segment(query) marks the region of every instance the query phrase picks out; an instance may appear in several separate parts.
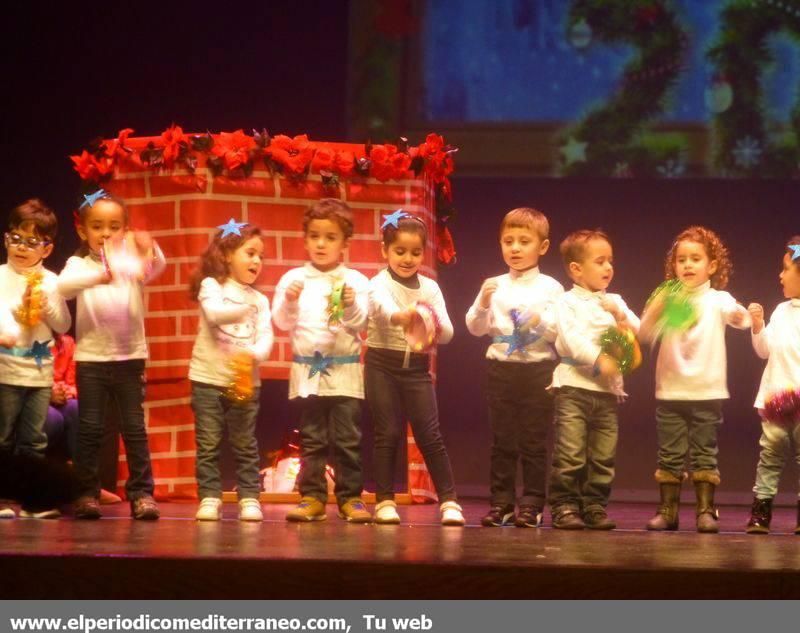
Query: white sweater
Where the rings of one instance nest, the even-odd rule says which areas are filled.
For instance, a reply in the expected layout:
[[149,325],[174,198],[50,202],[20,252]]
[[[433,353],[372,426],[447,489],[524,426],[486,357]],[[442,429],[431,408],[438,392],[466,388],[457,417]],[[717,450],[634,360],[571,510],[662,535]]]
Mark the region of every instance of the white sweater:
[[[683,332],[667,331],[662,338],[656,364],[656,399],[682,401],[726,399],[730,396],[727,387],[727,367],[725,337],[725,327],[729,324],[742,330],[750,326],[749,313],[727,292],[714,289],[708,282],[690,292],[699,320],[690,330]],[[653,336],[653,332],[643,330],[642,337],[645,341]],[[743,320],[741,324],[733,325],[736,314],[742,314]]]
[[[366,325],[368,310],[368,279],[362,274],[343,265],[324,273],[308,263],[284,274],[276,289],[273,301],[273,322],[279,328],[289,332],[293,355],[305,359],[311,359],[317,351],[324,357],[343,359],[359,356],[363,344],[359,335]],[[313,395],[364,398],[363,369],[359,360],[355,362],[334,363],[310,376],[313,366],[306,362],[293,362],[290,370],[289,389],[289,399]],[[327,307],[332,288],[340,280],[355,291],[356,297],[354,304],[345,309],[341,328],[335,333],[329,329]],[[295,281],[303,281],[303,289],[297,302],[291,303],[286,300],[286,289]]]
[[[17,340],[13,349],[7,350],[0,348],[0,352],[6,351],[11,353],[0,353],[0,383],[28,387],[51,387],[53,382],[53,371],[52,358],[40,358],[41,366],[38,365],[35,358],[25,356],[32,348],[35,342],[42,344],[49,342],[48,347],[52,348],[53,331],[60,333],[66,332],[71,324],[71,319],[65,300],[57,291],[57,276],[52,272],[43,268],[41,262],[34,267],[19,271],[11,263],[0,266],[0,329],[0,334],[9,334],[15,336]],[[47,309],[43,312],[41,321],[33,328],[22,327],[14,317],[14,312],[19,307],[27,286],[25,272],[39,270],[43,273],[42,291],[47,301]]]
[[555,303],[564,292],[563,286],[556,280],[539,272],[539,267],[520,273],[512,269],[506,274],[493,278],[497,283],[497,288],[492,297],[489,308],[483,309],[480,301],[481,295],[480,291],[466,316],[466,324],[470,333],[476,336],[488,335],[494,338],[512,335],[514,325],[510,315],[512,309],[517,309],[521,315],[534,313],[540,316],[541,320],[538,326],[530,330],[533,335],[540,337],[522,350],[515,350],[509,355],[510,343],[501,341],[490,344],[487,350],[486,358],[501,361],[526,363],[557,359],[551,344],[556,337]]
[[58,280],[58,289],[67,300],[77,297],[75,361],[107,362],[147,358],[148,354],[145,336],[143,286],[162,272],[166,266],[162,250],[154,243],[154,261],[149,273],[143,282],[119,278],[109,283],[101,283],[104,272],[101,262],[90,255],[70,257]]
[[369,281],[369,320],[367,342],[369,347],[407,351],[408,347],[403,327],[391,324],[390,319],[393,313],[408,309],[415,301],[422,301],[430,304],[439,319],[441,330],[437,344],[447,344],[453,338],[453,326],[448,314],[443,296],[437,282],[418,273],[419,289],[409,288],[394,280],[388,270],[384,268]]
[[[222,284],[209,276],[202,281],[198,299],[201,309],[198,335],[195,341],[189,368],[189,380],[224,387],[228,387],[235,376],[229,362],[236,351],[246,351],[258,361],[263,361],[269,356],[273,342],[273,335],[268,298],[250,286],[241,284],[229,278]],[[258,365],[254,362],[253,373],[254,384],[260,384]]]
[[554,371],[552,388],[570,386],[595,391],[612,393],[618,396],[625,396],[622,377],[609,380],[605,376],[595,375],[594,367],[601,350],[599,339],[607,329],[617,324],[614,316],[602,307],[601,303],[605,297],[615,302],[619,309],[623,310],[628,324],[635,333],[639,330],[639,319],[628,307],[620,295],[607,293],[603,291],[592,292],[576,284],[570,291],[564,293],[556,305],[556,318],[557,330],[556,349],[562,360]]
[[768,359],[762,378],[754,406],[762,409],[765,402],[771,394],[788,389],[800,389],[800,299],[795,298],[778,305],[770,317],[769,322],[758,334],[752,334],[752,344],[759,357]]

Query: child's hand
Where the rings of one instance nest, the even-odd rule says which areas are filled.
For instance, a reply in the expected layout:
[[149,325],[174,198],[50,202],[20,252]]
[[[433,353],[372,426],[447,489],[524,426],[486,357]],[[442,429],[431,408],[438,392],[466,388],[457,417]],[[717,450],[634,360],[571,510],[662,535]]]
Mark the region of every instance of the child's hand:
[[394,325],[398,325],[406,329],[411,323],[413,319],[415,312],[411,307],[409,309],[396,312],[391,315],[390,319],[390,323]]
[[619,365],[615,359],[605,353],[601,353],[598,357],[595,364],[596,368],[600,375],[608,378],[612,378],[620,375]]
[[50,401],[54,404],[60,406],[66,403],[66,394],[64,388],[62,384],[57,383],[52,386],[51,398]]
[[344,285],[343,288],[342,295],[343,305],[347,308],[351,307],[355,302],[356,293],[350,286]]
[[526,322],[524,323],[523,328],[525,330],[529,330],[537,327],[541,322],[541,315],[536,312],[531,312]]
[[612,315],[618,323],[623,323],[626,319],[624,311],[620,308],[617,302],[608,297],[604,297],[601,301],[601,307]]
[[140,256],[144,257],[152,255],[153,244],[153,240],[150,234],[145,231],[133,231],[132,236],[133,242]]
[[0,346],[7,348],[12,348],[16,343],[16,336],[9,334],[0,334]]
[[496,279],[488,279],[483,284],[481,288],[480,301],[480,305],[482,309],[488,309],[491,303],[491,299],[498,286]]
[[[746,318],[746,314],[741,311],[736,311],[731,317],[731,324],[734,326],[741,326],[745,322]],[[762,310],[762,325],[763,323],[763,308]],[[741,304],[737,304],[738,307]]]
[[285,292],[286,300],[291,303],[297,302],[304,287],[304,282],[299,280],[291,283],[287,288]]
[[747,308],[751,318],[752,326],[752,333],[757,334],[764,328],[764,309],[760,304],[754,303],[750,303]]

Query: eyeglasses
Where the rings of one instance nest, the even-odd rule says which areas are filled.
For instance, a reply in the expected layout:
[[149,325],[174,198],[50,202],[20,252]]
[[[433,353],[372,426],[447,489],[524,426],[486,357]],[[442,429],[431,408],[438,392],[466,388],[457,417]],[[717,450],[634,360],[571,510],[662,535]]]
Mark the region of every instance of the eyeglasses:
[[5,238],[7,246],[11,246],[18,247],[23,245],[31,249],[35,249],[41,246],[46,246],[50,244],[50,239],[41,239],[35,236],[25,237],[17,233],[5,233]]

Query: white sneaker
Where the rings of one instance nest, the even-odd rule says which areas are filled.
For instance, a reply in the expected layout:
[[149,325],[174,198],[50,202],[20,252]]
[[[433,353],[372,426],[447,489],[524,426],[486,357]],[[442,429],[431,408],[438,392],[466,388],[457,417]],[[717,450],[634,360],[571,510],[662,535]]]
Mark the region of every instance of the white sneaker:
[[202,499],[197,512],[195,516],[196,520],[205,521],[220,521],[222,514],[222,500],[219,498],[211,497],[207,497]]
[[12,519],[16,517],[15,511],[10,507],[4,507],[0,509],[0,519]]
[[58,509],[51,509],[38,512],[30,512],[26,510],[22,509],[19,514],[20,518],[47,519],[55,519],[60,517],[62,515]]
[[461,506],[456,501],[448,501],[441,504],[440,508],[441,514],[441,524],[447,526],[461,526],[465,525],[465,520],[463,515]]
[[375,506],[374,522],[378,524],[399,524],[401,520],[396,508],[397,508],[395,501],[391,500],[384,500]]
[[238,517],[240,521],[249,521],[258,522],[263,521],[263,514],[259,500],[252,498],[247,498],[239,500],[239,515]]

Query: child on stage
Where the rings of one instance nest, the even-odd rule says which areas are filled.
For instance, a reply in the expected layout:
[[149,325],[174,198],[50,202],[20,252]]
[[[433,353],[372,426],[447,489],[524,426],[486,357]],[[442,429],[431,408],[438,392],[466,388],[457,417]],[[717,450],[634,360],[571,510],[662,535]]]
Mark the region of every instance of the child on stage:
[[287,514],[287,521],[318,521],[326,519],[327,486],[325,474],[329,449],[333,447],[336,496],[340,518],[356,523],[367,523],[373,520],[361,498],[363,483],[361,459],[361,402],[364,397],[363,370],[360,361],[361,340],[359,335],[366,326],[368,311],[368,281],[364,275],[343,265],[340,260],[354,231],[352,213],[346,203],[333,199],[322,199],[307,210],[303,220],[304,242],[310,261],[301,267],[290,270],[280,280],[274,295],[273,318],[276,326],[290,333],[293,355],[289,384],[289,399],[302,398],[301,429],[301,467],[299,477],[301,503]]
[[[490,512],[481,520],[484,526],[501,526],[512,521],[519,528],[540,526],[546,495],[547,432],[553,417],[553,396],[548,390],[556,364],[556,355],[551,345],[555,340],[555,302],[564,292],[562,285],[551,277],[540,273],[539,260],[549,249],[549,222],[542,212],[529,208],[518,208],[506,213],[500,228],[500,242],[503,258],[509,269],[508,273],[487,279],[466,316],[467,329],[475,336],[489,335],[494,338],[487,351],[489,418],[492,434],[490,482],[491,486]],[[515,518],[517,461],[521,461],[523,487],[518,513]]]
[[77,447],[74,462],[80,495],[73,508],[76,519],[97,519],[101,517],[99,502],[98,456],[104,430],[108,398],[114,398],[119,406],[121,433],[125,446],[130,475],[125,487],[133,519],[152,520],[159,518],[159,509],[153,497],[154,487],[149,449],[144,421],[145,363],[148,354],[144,329],[143,286],[163,271],[166,262],[159,247],[146,232],[128,232],[128,212],[124,201],[100,190],[86,197],[77,214],[76,227],[82,243],[76,255],[70,257],[58,280],[59,292],[68,299],[77,298],[76,343],[77,384],[79,400],[79,423]]
[[655,477],[660,486],[661,504],[656,514],[646,525],[649,530],[677,530],[681,483],[684,478],[684,465],[688,454],[697,500],[696,527],[699,532],[718,533],[718,513],[714,504],[714,493],[721,480],[717,465],[717,433],[722,421],[722,402],[728,398],[725,335],[726,324],[741,329],[750,325],[748,312],[725,290],[731,269],[727,248],[713,230],[693,225],[679,234],[668,251],[665,266],[667,280],[676,279],[681,282],[688,303],[696,313],[696,319],[689,329],[660,329],[658,325],[668,298],[666,291],[659,292],[644,310],[641,331],[643,340],[654,341],[661,338],[656,367],[656,417],[658,437],[658,464]]
[[[51,352],[53,333],[67,332],[72,322],[64,299],[57,291],[57,276],[43,267],[44,260],[52,253],[57,230],[56,214],[39,200],[31,199],[11,210],[5,241],[8,262],[0,267],[0,386],[0,452],[21,454],[43,459],[47,445],[47,438],[44,429],[53,383],[53,365]],[[52,518],[60,515],[55,508],[30,508],[23,506],[21,517]],[[2,508],[0,517],[14,517],[12,508]]]
[[[398,447],[405,444],[405,413],[433,481],[440,503],[442,525],[465,525],[462,510],[458,503],[449,457],[440,432],[437,402],[431,374],[429,348],[436,343],[444,344],[452,339],[453,329],[440,288],[435,281],[418,273],[424,254],[427,238],[427,227],[421,219],[399,209],[384,219],[382,252],[389,266],[370,280],[370,314],[365,365],[367,398],[375,428],[374,462],[376,485],[375,522],[383,524],[395,524],[400,522],[394,499],[394,475]],[[439,327],[438,337],[434,337],[416,351],[410,349],[405,332],[419,315],[417,306],[421,306]]]
[[553,373],[552,387],[555,391],[555,440],[549,494],[554,528],[571,530],[583,529],[610,530],[616,527],[606,510],[614,477],[618,430],[617,401],[625,395],[618,360],[602,351],[599,340],[604,332],[613,327],[638,332],[639,320],[619,295],[605,293],[614,275],[612,246],[607,235],[600,230],[581,230],[571,234],[561,243],[560,250],[568,273],[575,285],[557,303],[557,332],[556,349],[562,359]]
[[255,428],[259,408],[260,380],[258,362],[267,358],[272,348],[273,336],[268,299],[253,287],[262,269],[263,246],[261,230],[257,226],[232,220],[221,226],[201,258],[201,266],[192,279],[191,296],[200,302],[201,316],[198,335],[194,345],[189,371],[192,388],[192,408],[195,415],[197,456],[196,467],[200,505],[196,515],[197,520],[218,521],[222,513],[222,485],[219,466],[220,450],[226,427],[237,465],[238,518],[242,521],[261,521],[263,517],[260,503],[259,458]]
[[[755,497],[746,530],[750,534],[769,533],[772,514],[772,503],[784,465],[787,451],[791,449],[799,465],[800,463],[800,237],[795,235],[788,243],[783,259],[780,279],[786,301],[777,306],[765,328],[763,307],[753,302],[747,307],[752,319],[752,342],[757,355],[767,359],[755,405],[761,417],[762,435],[759,443],[761,447],[754,489]],[[800,534],[800,501],[798,501],[798,514],[795,534]]]

